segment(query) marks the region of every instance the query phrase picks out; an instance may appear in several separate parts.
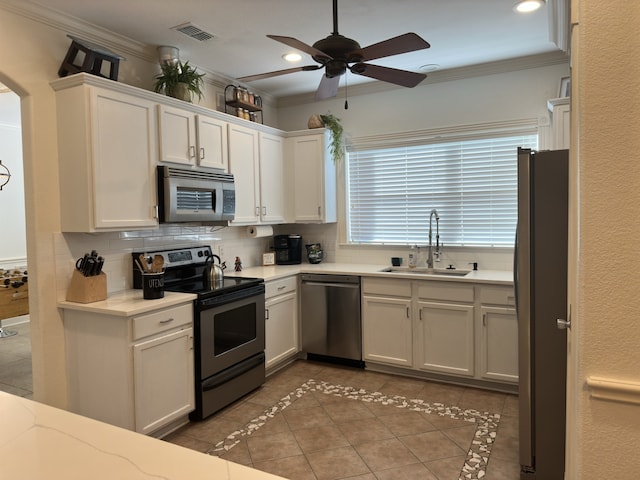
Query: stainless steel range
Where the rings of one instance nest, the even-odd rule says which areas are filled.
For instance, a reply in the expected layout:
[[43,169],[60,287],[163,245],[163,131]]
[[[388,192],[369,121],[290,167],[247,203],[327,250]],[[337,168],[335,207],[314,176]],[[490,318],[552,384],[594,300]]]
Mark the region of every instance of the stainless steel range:
[[[140,252],[132,252],[134,262],[141,254],[148,256],[163,255],[165,263],[165,290],[198,294],[194,306],[194,324],[196,409],[189,417],[200,421],[260,386],[265,381],[265,290],[263,278],[253,278],[225,277],[221,285],[210,285],[204,282],[203,273],[206,267],[205,261],[212,253],[209,246]],[[133,261],[134,288],[142,288],[141,274]]]

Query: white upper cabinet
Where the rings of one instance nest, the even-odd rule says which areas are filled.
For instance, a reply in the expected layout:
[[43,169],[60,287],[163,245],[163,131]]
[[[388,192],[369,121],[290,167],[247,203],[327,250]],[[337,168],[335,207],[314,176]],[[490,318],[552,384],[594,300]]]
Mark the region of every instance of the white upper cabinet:
[[241,125],[229,124],[229,171],[234,175],[236,195],[236,207],[234,225],[247,225],[285,223],[285,202],[283,137],[266,133]]
[[288,142],[288,163],[293,171],[294,211],[294,223],[335,223],[337,218],[336,199],[336,168],[328,148],[330,132],[324,129],[311,130],[289,133]]
[[86,232],[128,230],[158,227],[155,174],[157,147],[155,105],[152,101],[114,89],[102,88],[102,82],[116,83],[109,80],[95,79],[89,74],[81,74],[73,78],[67,77],[51,83],[56,92],[61,211],[61,230],[67,232]]
[[227,122],[206,115],[198,114],[196,117],[196,128],[198,143],[197,155],[198,163],[201,167],[208,167],[228,171],[228,153]]
[[285,198],[284,167],[284,140],[281,136],[260,132],[259,139],[260,163],[260,219],[262,223],[285,223]]
[[229,143],[229,170],[234,176],[236,197],[235,212],[235,218],[232,224],[240,224],[251,225],[259,222],[259,183],[255,180],[259,179],[259,145],[258,132],[240,125],[230,124],[228,133]]
[[159,160],[163,162],[176,163],[187,167],[196,166],[228,170],[227,123],[214,117],[195,113],[188,110],[160,104],[158,108],[159,141]]
[[569,149],[571,140],[570,135],[570,97],[566,97],[562,98],[554,99],[548,101],[548,108],[551,114],[552,130],[552,143],[550,147],[552,150],[565,149]]

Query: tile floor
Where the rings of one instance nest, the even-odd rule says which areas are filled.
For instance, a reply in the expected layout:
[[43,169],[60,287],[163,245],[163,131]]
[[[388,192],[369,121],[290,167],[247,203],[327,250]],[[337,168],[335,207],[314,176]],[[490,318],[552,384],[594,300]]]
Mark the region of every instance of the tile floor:
[[[30,324],[24,317],[16,317],[15,318],[2,320],[2,325],[5,330],[18,332],[17,335],[0,339],[0,391],[4,391],[16,395],[28,398],[33,398],[30,333]],[[14,321],[23,322],[18,324],[13,324]]]
[[518,413],[517,396],[299,360],[282,371],[271,376],[261,388],[204,421],[191,423],[167,437],[167,441],[292,479],[336,480],[341,479],[381,480],[394,479],[454,480],[461,479],[517,480],[519,476],[518,453]]
[[[340,479],[367,480],[417,479],[432,480],[484,479],[491,480],[519,480],[517,396],[299,360],[269,378],[263,386],[205,421],[191,423],[164,439],[170,442],[295,480],[336,480]],[[17,335],[0,340],[0,390],[32,399],[32,385],[29,322],[11,326],[3,321],[4,329],[18,331]]]

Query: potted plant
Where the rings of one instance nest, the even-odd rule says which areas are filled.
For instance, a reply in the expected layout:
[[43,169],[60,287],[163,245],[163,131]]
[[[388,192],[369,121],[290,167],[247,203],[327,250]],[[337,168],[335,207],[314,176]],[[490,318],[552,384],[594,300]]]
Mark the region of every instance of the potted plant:
[[157,93],[164,92],[165,95],[191,102],[192,94],[196,94],[201,101],[203,94],[202,90],[204,73],[198,73],[195,67],[190,66],[188,61],[184,63],[178,61],[175,63],[170,63],[162,65],[162,73],[156,76],[156,82],[154,88]]
[[343,128],[340,122],[340,119],[336,117],[332,114],[328,113],[329,114],[312,115],[308,123],[309,128],[317,128],[324,127],[330,130],[331,134],[331,142],[329,146],[333,159],[336,164],[342,159],[344,154],[343,143]]

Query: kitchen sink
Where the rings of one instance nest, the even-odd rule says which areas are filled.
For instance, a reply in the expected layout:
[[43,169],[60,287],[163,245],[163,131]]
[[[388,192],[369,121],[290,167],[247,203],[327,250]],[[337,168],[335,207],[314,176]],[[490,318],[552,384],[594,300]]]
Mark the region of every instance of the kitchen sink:
[[427,275],[444,276],[463,277],[470,273],[470,270],[454,269],[436,269],[420,268],[398,267],[388,267],[381,271],[386,272],[395,273],[412,274]]

